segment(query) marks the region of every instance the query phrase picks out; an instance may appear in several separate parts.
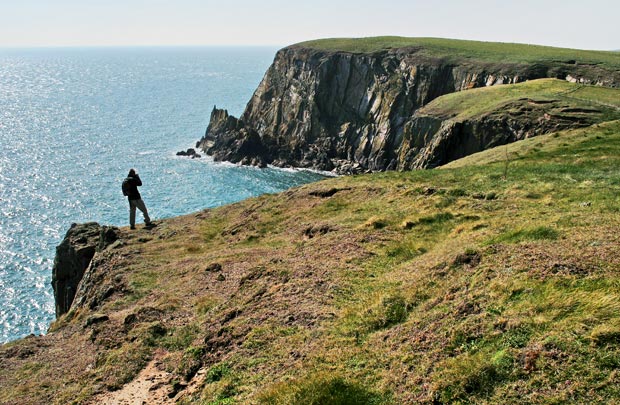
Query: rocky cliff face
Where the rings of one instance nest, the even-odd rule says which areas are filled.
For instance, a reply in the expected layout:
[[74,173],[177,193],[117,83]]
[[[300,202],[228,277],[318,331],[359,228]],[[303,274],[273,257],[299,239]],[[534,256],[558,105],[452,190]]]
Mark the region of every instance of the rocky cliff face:
[[[497,143],[505,142],[525,133],[532,135],[543,133],[555,123],[533,129],[531,123],[508,118],[500,121],[494,119],[460,125],[415,114],[419,109],[437,97],[466,89],[502,84],[511,84],[533,79],[549,77],[589,84],[616,86],[620,83],[620,74],[600,71],[596,66],[581,66],[572,61],[538,64],[518,64],[463,61],[459,63],[442,58],[425,56],[415,48],[397,49],[368,54],[324,51],[293,46],[279,51],[240,119],[231,116],[224,110],[214,109],[205,137],[197,144],[215,159],[259,165],[294,166],[341,172],[378,171],[393,169],[411,169],[433,166],[452,156],[463,155],[460,151],[447,152],[444,148],[455,141],[441,138],[439,134],[457,133],[469,138],[467,153],[476,152]],[[478,131],[489,127],[497,129],[510,127],[509,133],[497,138],[497,130],[490,135]],[[432,153],[443,149],[443,157]],[[441,149],[428,142],[441,143]],[[489,136],[493,142],[484,142]]]
[[52,284],[54,292],[56,311],[56,318],[69,311],[78,291],[80,283],[92,262],[96,253],[104,249],[118,239],[117,228],[102,226],[95,222],[82,224],[73,224],[56,250],[52,278]]
[[424,115],[422,110],[406,123],[401,144],[397,151],[397,164],[389,169],[407,170],[436,167],[483,150],[543,134],[550,133],[572,128],[589,126],[604,120],[603,115],[610,112],[599,109],[589,108],[575,109],[569,108],[562,100],[536,100],[525,98],[503,105],[501,111],[495,111],[473,119],[460,120],[443,117]]

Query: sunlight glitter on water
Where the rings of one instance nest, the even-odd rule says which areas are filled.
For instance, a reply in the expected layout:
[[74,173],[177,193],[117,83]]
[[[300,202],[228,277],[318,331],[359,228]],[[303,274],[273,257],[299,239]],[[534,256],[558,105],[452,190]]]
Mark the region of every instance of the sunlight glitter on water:
[[141,193],[154,218],[165,218],[227,203],[264,193],[271,193],[322,178],[314,173],[251,168],[214,163],[209,159],[190,160],[176,157],[175,152],[193,146],[204,133],[213,104],[222,106],[239,116],[275,54],[275,49],[175,48],[136,48],[130,49],[0,50],[0,175],[0,341],[7,341],[32,333],[45,333],[54,316],[54,304],[50,282],[55,250],[71,223],[93,221],[114,225],[127,225],[127,203],[120,191],[120,184],[130,167],[138,168],[144,182]]

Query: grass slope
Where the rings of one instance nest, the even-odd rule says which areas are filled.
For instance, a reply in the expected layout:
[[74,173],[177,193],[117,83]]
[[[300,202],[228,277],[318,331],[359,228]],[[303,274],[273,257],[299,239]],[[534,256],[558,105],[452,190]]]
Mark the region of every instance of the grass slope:
[[493,86],[452,93],[437,98],[416,112],[421,115],[430,115],[446,119],[450,118],[460,121],[498,111],[503,111],[503,106],[520,101],[525,101],[531,104],[549,104],[553,102],[561,102],[565,113],[574,113],[581,114],[596,111],[602,112],[602,120],[620,119],[620,89],[591,86],[586,86],[555,79],[539,79],[513,85]]
[[303,42],[295,45],[296,46],[329,51],[339,51],[355,53],[372,53],[390,49],[409,48],[420,48],[423,55],[435,57],[446,57],[494,62],[509,63],[558,62],[588,64],[599,64],[607,68],[620,69],[620,56],[617,52],[581,50],[524,44],[489,42],[435,38],[413,38],[389,36],[381,37],[323,39]]
[[[57,321],[48,336],[17,341],[0,348],[0,403],[111,403],[117,389],[133,379],[154,358],[160,370],[170,373],[170,398],[185,403],[345,404],[456,403],[609,403],[620,399],[620,258],[617,253],[620,240],[620,120],[572,131],[542,136],[478,154],[439,170],[379,174],[336,178],[188,216],[166,220],[153,230],[123,231],[121,242],[100,255],[101,298],[93,309],[82,308]],[[183,393],[186,382],[193,390]]]

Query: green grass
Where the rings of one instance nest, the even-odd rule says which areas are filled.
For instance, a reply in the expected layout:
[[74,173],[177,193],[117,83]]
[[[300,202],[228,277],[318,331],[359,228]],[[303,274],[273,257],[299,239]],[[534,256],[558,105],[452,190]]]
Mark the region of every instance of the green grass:
[[573,108],[582,108],[611,109],[609,119],[620,119],[620,89],[616,89],[593,86],[585,86],[554,79],[539,79],[512,85],[494,86],[447,94],[434,100],[419,110],[418,115],[430,115],[446,119],[450,118],[459,121],[497,111],[502,111],[505,105],[523,100],[537,102],[556,100],[562,101]]
[[[419,331],[432,327],[434,336],[452,336],[446,345],[448,356],[436,365],[432,384],[435,398],[447,402],[491,403],[508,394],[515,384],[532,393],[537,392],[537,383],[528,370],[547,372],[555,366],[562,371],[548,381],[559,384],[564,379],[573,381],[576,398],[586,395],[588,386],[605,377],[618,361],[618,317],[614,316],[617,278],[609,273],[600,281],[581,280],[583,264],[563,265],[532,260],[538,250],[554,255],[565,251],[555,246],[591,222],[587,207],[596,206],[595,225],[605,223],[600,218],[614,216],[619,204],[620,122],[611,122],[594,127],[530,140],[507,147],[511,157],[519,150],[520,157],[511,162],[508,178],[503,178],[501,162],[504,148],[484,152],[475,158],[475,164],[457,163],[459,168],[401,174],[374,175],[375,185],[380,181],[387,189],[402,190],[423,215],[412,216],[411,223],[392,244],[379,243],[374,253],[386,252],[364,262],[365,274],[378,275],[375,279],[361,278],[353,285],[356,292],[343,297],[343,306],[348,308],[342,321],[340,334],[354,339],[363,354],[365,347],[375,347],[384,337],[398,339],[412,330]],[[460,233],[482,256],[482,269],[471,273],[439,264],[436,270],[415,275],[442,243],[451,243]],[[416,241],[425,240],[432,251],[396,262],[388,260],[395,250],[400,255],[407,240]],[[526,255],[505,270],[496,257],[495,249],[506,249],[515,244],[515,251],[532,249],[531,256]],[[407,314],[394,322],[386,322],[385,297],[398,293]],[[561,387],[533,397],[537,403],[571,398]],[[393,353],[395,363],[363,355],[358,361],[376,367],[398,367],[400,355]],[[396,217],[406,211],[384,209],[381,214],[387,224],[397,223]],[[611,387],[599,389],[595,402],[601,403],[618,391]],[[434,205],[447,195],[453,197],[450,215]],[[546,358],[559,344],[567,358],[564,362]],[[530,279],[547,266],[551,271],[539,277],[553,277],[550,281],[541,283]],[[425,195],[427,182],[442,186],[432,195]],[[472,197],[497,192],[498,199],[487,200]],[[589,355],[597,358],[591,366],[577,367],[578,362],[588,363]],[[461,308],[465,314],[452,318],[453,308]],[[448,297],[445,305],[435,305],[439,297]],[[357,210],[364,212],[371,204],[359,204]],[[576,332],[574,326],[588,324],[582,332]],[[366,178],[350,181],[362,187]],[[597,344],[611,351],[606,354],[596,348]],[[506,322],[505,330],[500,334],[496,328]],[[391,328],[398,328],[398,334],[390,335]],[[483,222],[490,225],[481,228],[475,226]],[[377,231],[393,231],[390,226]],[[475,292],[462,294],[463,288]],[[592,205],[579,205],[586,200]],[[487,250],[489,242],[496,246]],[[460,218],[471,218],[471,223]],[[410,367],[419,367],[415,361]],[[500,272],[507,271],[506,278]]]
[[148,348],[140,342],[127,342],[118,348],[108,351],[100,353],[95,364],[97,378],[102,381],[110,389],[114,390],[119,389],[125,384],[129,382],[138,374],[151,358],[151,353]]
[[340,51],[356,53],[371,53],[389,49],[408,48],[412,47],[421,49],[422,54],[435,57],[460,58],[506,63],[557,62],[570,62],[575,61],[586,64],[601,64],[607,68],[620,69],[620,54],[616,52],[581,50],[524,44],[488,42],[435,38],[413,38],[389,36],[381,37],[357,38],[341,38],[323,39],[303,42],[293,46],[332,51]]
[[151,270],[145,270],[136,274],[135,274],[130,283],[131,290],[132,294],[130,296],[132,300],[138,300],[142,298],[157,285],[159,274]]
[[308,376],[306,379],[296,381],[292,384],[284,384],[278,385],[260,396],[259,400],[261,404],[277,405],[294,404],[301,403],[309,405],[321,405],[325,404],[336,405],[354,405],[363,404],[372,405],[389,404],[393,403],[387,395],[376,393],[359,383],[337,375],[331,375],[324,373],[317,374]]
[[[620,121],[615,121],[597,125],[593,128],[569,131],[527,139],[519,142],[474,154],[444,165],[441,169],[455,169],[464,170],[477,176],[481,176],[480,170],[476,170],[475,166],[486,165],[492,165],[486,168],[487,173],[494,168],[497,174],[503,173],[503,165],[508,155],[509,165],[508,174],[515,174],[527,176],[522,178],[523,188],[527,187],[533,196],[539,190],[526,184],[526,180],[536,180],[536,183],[545,183],[547,188],[556,186],[557,175],[559,171],[579,173],[582,181],[595,179],[610,184],[615,182],[614,176],[610,176],[610,171],[616,171],[614,167],[616,160],[614,154],[620,146],[620,140],[617,135],[620,127]],[[536,165],[532,167],[527,166],[532,160],[536,161]],[[555,173],[553,177],[547,175],[547,169]],[[553,181],[545,182],[545,178]],[[578,161],[578,165],[571,164]]]
[[491,239],[488,243],[515,243],[525,241],[548,240],[554,240],[558,238],[559,234],[555,229],[544,226],[537,227],[524,229],[519,229],[501,234]]
[[[203,270],[209,263],[220,262],[227,280],[191,299],[209,335],[201,340],[202,329],[169,328],[180,344],[165,346],[183,352],[177,372],[191,375],[202,360],[203,347],[194,342],[216,342],[205,370],[207,377],[194,399],[200,403],[378,403],[514,403],[611,402],[619,397],[617,366],[620,362],[620,300],[614,237],[620,204],[620,120],[586,128],[537,137],[469,157],[438,170],[343,177],[301,187],[284,196],[269,196],[214,210],[213,217],[196,226],[207,241],[200,252],[178,258],[179,263],[190,256],[196,261],[183,265],[204,285],[212,285],[215,275]],[[604,91],[553,81],[538,81],[479,96],[480,106],[538,94],[558,93],[619,103]],[[304,230],[328,224],[330,231],[307,239]],[[311,192],[334,187],[343,190],[330,197],[318,197]],[[170,250],[162,249],[151,254],[172,256]],[[175,282],[175,276],[153,280]],[[248,244],[247,234],[260,236]],[[183,243],[179,244],[172,252],[183,252]],[[461,103],[464,110],[480,107]],[[232,320],[225,315],[241,310]]]

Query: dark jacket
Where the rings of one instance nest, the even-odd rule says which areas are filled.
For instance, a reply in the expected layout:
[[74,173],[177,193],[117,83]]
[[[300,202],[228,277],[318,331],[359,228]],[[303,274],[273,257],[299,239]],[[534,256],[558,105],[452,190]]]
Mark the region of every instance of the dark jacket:
[[128,200],[136,200],[141,199],[141,196],[138,190],[137,186],[142,186],[142,182],[138,175],[136,174],[135,176],[126,178],[130,185],[129,189]]

